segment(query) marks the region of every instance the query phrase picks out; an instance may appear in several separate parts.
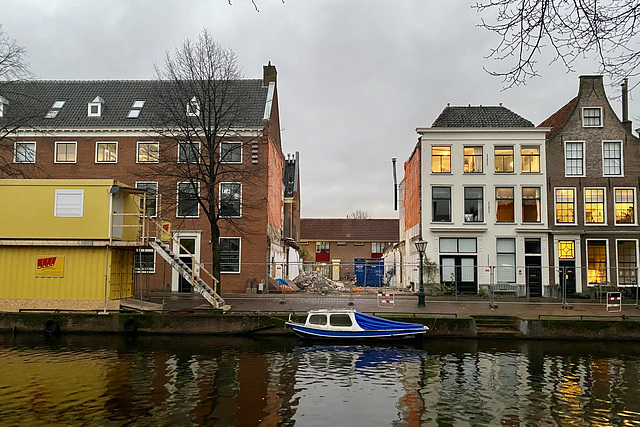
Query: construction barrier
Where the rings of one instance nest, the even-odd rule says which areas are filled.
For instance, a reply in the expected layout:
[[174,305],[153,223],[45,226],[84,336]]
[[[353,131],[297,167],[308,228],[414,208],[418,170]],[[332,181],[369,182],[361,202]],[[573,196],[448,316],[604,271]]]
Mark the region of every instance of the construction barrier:
[[377,292],[377,299],[378,307],[388,306],[395,307],[394,297],[394,293]]
[[622,310],[622,298],[620,292],[608,292],[606,300],[606,312],[618,312]]

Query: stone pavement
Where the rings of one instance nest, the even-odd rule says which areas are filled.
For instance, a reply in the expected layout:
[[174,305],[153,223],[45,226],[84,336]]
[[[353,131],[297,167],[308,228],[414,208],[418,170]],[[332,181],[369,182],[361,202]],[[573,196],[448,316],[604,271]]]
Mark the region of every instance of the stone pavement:
[[[569,301],[570,308],[563,308],[560,300],[548,300],[552,302],[519,302],[495,300],[497,307],[491,308],[488,299],[457,301],[444,301],[426,297],[425,308],[417,308],[417,296],[409,294],[394,295],[394,304],[379,304],[376,293],[350,294],[332,294],[322,295],[311,293],[303,293],[287,294],[271,293],[269,294],[223,294],[226,303],[230,305],[232,312],[305,312],[311,309],[334,308],[352,308],[362,312],[382,314],[386,312],[423,314],[427,315],[468,317],[478,315],[514,316],[525,319],[538,318],[539,315],[554,316],[619,317],[624,316],[640,318],[640,310],[636,308],[635,300],[623,301],[622,311],[608,312],[604,303],[600,304],[596,301],[582,300]],[[129,303],[132,308],[143,306],[145,310],[184,311],[206,311],[212,307],[199,295],[195,294],[152,294],[149,302],[134,301]]]

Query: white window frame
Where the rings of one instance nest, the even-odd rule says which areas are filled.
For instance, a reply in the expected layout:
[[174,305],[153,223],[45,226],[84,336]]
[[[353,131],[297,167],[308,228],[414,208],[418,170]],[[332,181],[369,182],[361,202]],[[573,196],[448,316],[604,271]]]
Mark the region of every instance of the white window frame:
[[[584,187],[582,192],[583,196],[583,219],[585,226],[606,226],[608,222],[607,219],[607,193],[606,188],[602,187]],[[599,223],[587,222],[586,213],[586,194],[587,190],[601,190],[603,194],[603,222]]]
[[[155,199],[155,214],[150,217],[154,218],[158,216],[159,208],[159,200],[158,196],[159,190],[159,185],[158,181],[136,181],[134,185],[138,189],[143,189],[139,187],[138,188],[138,184],[155,184],[156,188]],[[143,199],[141,195],[140,199],[140,203],[141,201],[141,204]],[[146,213],[146,207],[145,209],[145,215]]]
[[636,286],[638,283],[638,274],[640,270],[640,264],[638,239],[628,238],[629,239],[622,238],[618,239],[615,239],[615,246],[616,254],[615,258],[616,272],[616,282],[618,286],[628,287],[628,285],[620,285],[620,273],[619,268],[620,270],[619,259],[619,242],[635,242],[636,272]]
[[[97,96],[93,101],[88,103],[88,107],[87,114],[88,117],[99,117],[102,115],[103,109],[103,105],[104,101],[101,97]],[[92,107],[95,107],[93,106],[97,106],[97,112],[95,113],[92,112]]]
[[[602,140],[602,171],[603,177],[607,177],[611,176],[616,177],[624,177],[624,159],[623,142],[619,140]],[[620,174],[605,174],[605,143],[618,143],[620,148]]]
[[148,274],[152,274],[156,272],[155,265],[156,267],[156,253],[155,249],[151,248],[137,248],[135,252],[134,253],[134,261],[136,258],[136,254],[140,252],[148,253],[152,253],[153,255],[153,266],[151,269],[147,269],[139,268],[137,263],[134,264],[135,272],[137,273]]
[[7,108],[9,104],[9,101],[5,98],[1,96],[0,97],[0,117],[4,117],[6,114]]
[[[586,146],[585,141],[578,140],[574,141],[564,141],[564,171],[565,177],[585,177],[585,168],[586,150]],[[581,174],[567,174],[567,160],[568,162],[567,153],[567,145],[571,143],[572,144],[581,144],[582,148],[581,169]]]
[[45,116],[45,118],[50,119],[56,118],[59,113],[65,104],[67,100],[56,100]]
[[223,274],[240,274],[242,271],[242,238],[240,237],[230,236],[226,236],[224,237],[220,237],[219,240],[224,239],[237,239],[238,241],[238,271],[222,271],[222,265],[220,273]]
[[[496,263],[497,267],[496,276],[496,281],[503,283],[516,283],[518,279],[516,268],[517,264],[517,256],[518,252],[517,247],[517,239],[514,237],[497,237],[495,242],[496,248]],[[513,252],[499,252],[499,241],[508,241],[513,243]],[[505,256],[512,256],[511,260],[514,262],[510,265],[500,265],[500,255]],[[500,280],[507,276],[506,280]]]
[[[524,144],[520,146],[519,145],[520,162],[519,166],[521,174],[541,174],[543,170],[542,159],[542,150],[540,145],[532,144]],[[538,172],[526,171],[522,170],[522,164],[523,156],[522,150],[525,149],[534,149],[534,148],[538,150],[537,158],[538,158]],[[531,157],[530,155],[526,155],[527,157]],[[531,163],[529,166],[531,167]],[[532,156],[535,157],[537,156]]]
[[[554,224],[558,226],[573,226],[577,225],[577,217],[578,213],[577,204],[577,199],[578,195],[576,187],[553,187],[553,195],[554,201],[553,210]],[[574,207],[573,212],[574,220],[572,223],[564,222],[558,222],[556,205],[557,207],[557,194],[556,190],[562,190],[564,189],[569,190],[573,190],[573,203]]]
[[[614,187],[612,195],[613,199],[614,211],[614,222],[616,226],[622,226],[620,227],[629,226],[637,226],[637,193],[635,187]],[[633,194],[633,219],[631,223],[617,223],[617,215],[616,213],[617,209],[616,194],[616,190],[632,190]]]
[[187,104],[186,109],[186,114],[187,116],[196,117],[200,116],[200,105],[195,95]]
[[[137,141],[136,146],[136,163],[142,163],[146,164],[151,163],[159,163],[159,142],[157,141]],[[142,144],[154,144],[158,147],[157,152],[157,158],[156,160],[146,161],[141,161],[140,158],[140,145]]]
[[[15,141],[14,143],[13,158],[13,163],[24,164],[32,164],[36,163],[37,144],[36,141]],[[33,148],[33,157],[32,161],[17,161],[17,149],[18,145],[25,145],[28,144],[32,144]]]
[[[230,164],[241,164],[243,160],[243,146],[242,142],[234,141],[222,141],[220,145],[220,159],[221,163]],[[227,161],[223,159],[222,155],[222,146],[225,144],[236,144],[239,146],[240,160],[238,161]]]
[[[587,287],[598,286],[594,283],[589,283],[589,241],[605,241],[605,282],[610,282],[610,254],[609,239],[605,237],[603,238],[589,238],[585,239],[585,265],[587,269],[586,274],[587,283]],[[617,247],[616,249],[616,257],[617,255]]]
[[[118,142],[116,141],[96,141],[95,148],[95,163],[98,164],[114,164],[118,163]],[[113,161],[99,161],[98,158],[98,146],[101,144],[115,144],[115,160]]]
[[[196,164],[199,162],[201,153],[201,146],[200,141],[191,142],[187,141],[179,141],[178,144],[177,162],[179,163],[186,164]],[[197,143],[197,149],[196,151],[197,155],[195,161],[181,161],[181,157],[180,155],[183,150],[182,146],[187,145],[196,145]]]
[[[65,163],[70,164],[77,163],[78,152],[77,151],[77,142],[75,141],[56,141],[55,144],[54,159],[54,163],[65,164]],[[58,152],[58,145],[61,144],[73,144],[75,148],[75,160],[73,161],[59,161],[57,156]]]
[[[585,127],[603,127],[603,108],[601,107],[582,107],[581,115],[582,119],[582,126]],[[595,109],[599,110],[599,114],[600,124],[598,125],[589,125],[585,124],[585,111],[589,109]]]
[[141,111],[144,106],[146,101],[144,100],[135,100],[132,105],[128,113],[127,118],[131,119],[135,119],[139,118]]
[[[54,210],[54,217],[82,217],[83,215],[84,189],[55,189]],[[64,206],[60,206],[63,204],[70,204],[70,207]],[[62,198],[66,198],[63,202]]]
[[239,215],[222,215],[220,211],[220,213],[223,218],[242,218],[242,212],[243,200],[242,196],[243,190],[243,186],[241,182],[221,182],[218,187],[219,195],[219,209],[222,210],[222,189],[223,185],[230,184],[239,185],[240,189],[239,191],[240,197],[239,204]]
[[[195,215],[179,215],[180,209],[180,184],[187,184],[192,185],[192,183],[186,181],[182,181],[177,183],[176,190],[176,218],[199,218],[199,210],[200,206],[198,202],[196,202],[197,214]],[[196,192],[196,196],[199,197],[200,195],[200,182],[195,183],[197,187]]]

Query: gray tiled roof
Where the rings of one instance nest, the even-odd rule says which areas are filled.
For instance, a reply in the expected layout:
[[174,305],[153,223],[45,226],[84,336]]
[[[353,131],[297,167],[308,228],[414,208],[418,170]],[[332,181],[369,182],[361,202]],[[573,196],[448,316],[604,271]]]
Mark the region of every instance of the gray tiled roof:
[[[34,117],[28,124],[41,128],[96,128],[147,127],[158,124],[159,110],[159,103],[154,101],[162,93],[164,97],[168,92],[168,83],[152,80],[140,81],[124,80],[76,81],[39,80],[26,82],[14,82],[0,83],[0,95],[10,101],[7,116],[3,120],[10,120],[16,117]],[[242,94],[238,117],[233,120],[233,126],[261,126],[264,114],[268,90],[259,79],[232,81],[230,87],[233,92]],[[87,117],[88,104],[99,96],[104,100],[104,111],[100,117]],[[135,100],[146,100],[138,118],[126,118]],[[44,118],[56,100],[66,100],[64,106],[55,118]],[[176,97],[178,105],[184,105],[186,116],[186,105],[195,94],[181,93]]]
[[457,128],[476,127],[494,127],[498,128],[511,127],[534,127],[533,123],[527,120],[508,109],[502,106],[447,106],[433,123],[432,127],[453,127]]

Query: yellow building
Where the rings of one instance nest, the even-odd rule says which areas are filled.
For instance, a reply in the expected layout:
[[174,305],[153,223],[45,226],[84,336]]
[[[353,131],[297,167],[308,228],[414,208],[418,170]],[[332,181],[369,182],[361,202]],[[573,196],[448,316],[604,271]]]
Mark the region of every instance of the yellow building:
[[113,310],[121,308],[119,300],[132,297],[135,248],[146,245],[143,241],[139,208],[141,191],[112,180],[8,180],[0,180],[0,311],[17,311],[21,309]]

